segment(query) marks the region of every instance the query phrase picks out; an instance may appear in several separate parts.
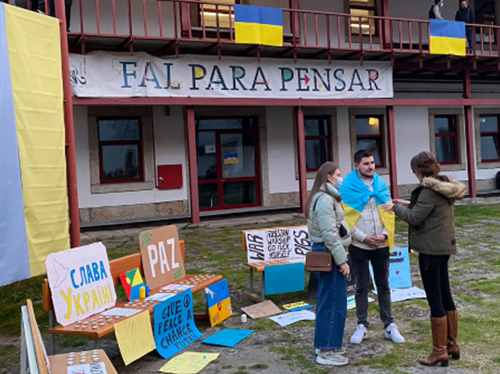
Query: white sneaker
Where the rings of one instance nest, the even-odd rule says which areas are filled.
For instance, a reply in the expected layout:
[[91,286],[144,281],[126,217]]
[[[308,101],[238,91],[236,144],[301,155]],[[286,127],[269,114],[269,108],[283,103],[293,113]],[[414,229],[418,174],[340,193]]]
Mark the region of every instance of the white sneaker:
[[405,341],[404,337],[400,334],[397,327],[395,323],[391,323],[385,330],[385,338],[390,339],[394,342],[397,343],[404,343]]
[[[346,354],[346,350],[343,346],[342,348],[333,350],[336,354],[342,355]],[[320,349],[315,349],[316,356],[317,355],[320,353]]]
[[348,364],[349,360],[346,358],[332,351],[324,352],[320,351],[317,357],[316,358],[316,362],[321,365],[332,366],[343,366]]
[[366,326],[362,324],[358,324],[356,331],[355,331],[350,340],[351,343],[354,344],[360,344],[366,336],[367,334],[367,330]]

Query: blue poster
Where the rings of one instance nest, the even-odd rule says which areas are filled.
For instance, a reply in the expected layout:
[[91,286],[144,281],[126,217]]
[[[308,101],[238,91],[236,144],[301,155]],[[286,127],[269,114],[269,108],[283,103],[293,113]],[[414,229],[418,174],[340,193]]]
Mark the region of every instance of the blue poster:
[[193,317],[193,299],[191,290],[189,289],[168,299],[154,307],[154,334],[156,349],[166,360],[188,346],[202,336],[195,325]]
[[[395,248],[390,254],[389,262],[390,260],[389,269],[389,285],[391,289],[397,289],[408,288],[412,287],[411,275],[410,268],[409,255],[408,248]],[[373,270],[370,263],[370,271],[374,288],[376,291],[376,287],[374,279]]]
[[305,271],[303,263],[294,263],[290,264],[270,266],[266,266],[264,270],[265,294],[270,295],[294,292],[305,290]]
[[229,329],[225,329],[201,341],[205,344],[217,345],[222,346],[233,347],[241,341],[250,335],[255,330],[247,330]]

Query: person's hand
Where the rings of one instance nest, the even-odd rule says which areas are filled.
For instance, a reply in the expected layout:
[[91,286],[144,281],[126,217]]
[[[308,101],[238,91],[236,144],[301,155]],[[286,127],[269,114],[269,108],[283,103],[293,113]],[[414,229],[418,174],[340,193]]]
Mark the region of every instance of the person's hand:
[[368,235],[363,241],[363,243],[368,245],[371,248],[377,248],[379,244],[377,237],[372,236]]
[[376,238],[378,243],[378,245],[379,245],[383,244],[386,240],[386,236],[382,234],[383,235],[380,235]]
[[384,212],[388,211],[392,211],[395,204],[391,203],[386,203],[388,204],[384,204],[380,206],[381,208]]
[[410,201],[408,200],[398,199],[394,199],[393,202],[395,204],[399,204],[405,207],[409,207],[410,205]]
[[346,276],[350,274],[350,268],[348,264],[346,263],[345,263],[341,265],[340,264],[339,269],[342,275]]

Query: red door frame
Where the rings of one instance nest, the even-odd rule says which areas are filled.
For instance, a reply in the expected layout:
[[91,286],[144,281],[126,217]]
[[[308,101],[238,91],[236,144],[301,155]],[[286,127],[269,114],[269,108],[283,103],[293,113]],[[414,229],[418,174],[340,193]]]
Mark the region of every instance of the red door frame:
[[[199,132],[214,132],[215,134],[216,147],[217,177],[216,179],[202,180],[198,180],[198,176],[196,174],[196,180],[198,184],[212,184],[217,183],[218,197],[218,206],[209,208],[203,208],[199,207],[199,211],[204,211],[225,210],[252,207],[261,206],[261,186],[259,154],[259,142],[258,119],[257,117],[249,116],[242,116],[248,118],[254,118],[257,125],[255,130],[249,129],[216,129],[196,130],[196,135]],[[231,178],[222,179],[222,157],[220,139],[221,134],[232,134],[253,134],[255,137],[255,177]],[[246,181],[255,181],[256,185],[256,202],[251,204],[243,204],[227,206],[224,206],[224,196],[223,183],[240,182],[244,182]],[[233,116],[229,117],[197,117],[197,119],[221,119],[236,118]]]

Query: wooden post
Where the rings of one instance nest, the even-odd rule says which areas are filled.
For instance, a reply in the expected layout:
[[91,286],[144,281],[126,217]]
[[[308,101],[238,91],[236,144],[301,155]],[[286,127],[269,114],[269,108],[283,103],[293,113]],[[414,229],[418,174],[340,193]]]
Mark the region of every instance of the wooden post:
[[[474,139],[474,127],[472,113],[472,106],[464,106],[465,121],[465,125],[467,161],[468,185],[469,191],[469,195],[472,199],[477,197],[476,174],[475,154]],[[463,87],[463,99],[471,99],[471,89],[470,74],[469,70],[464,72]]]
[[393,199],[398,199],[398,184],[397,173],[396,150],[395,130],[394,111],[394,107],[389,105],[386,109],[387,125],[388,152],[389,159],[390,185],[390,189],[391,195]]
[[299,184],[299,191],[300,207],[301,213],[304,213],[307,199],[307,186],[306,163],[305,138],[304,121],[304,115],[302,107],[296,107],[296,125],[297,147],[298,164]]
[[189,166],[190,188],[191,224],[200,224],[199,202],[198,179],[197,163],[196,140],[195,115],[193,107],[186,107],[186,124],[187,132],[188,154]]

